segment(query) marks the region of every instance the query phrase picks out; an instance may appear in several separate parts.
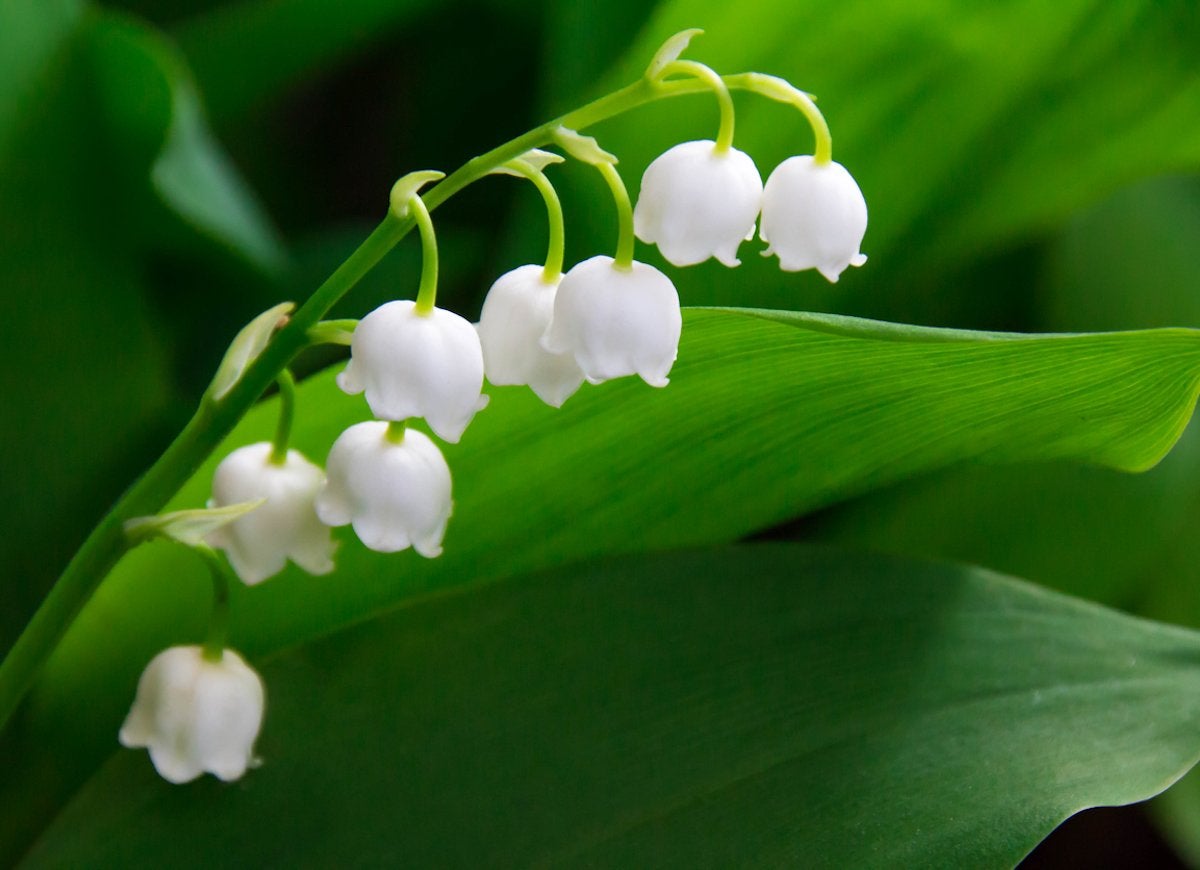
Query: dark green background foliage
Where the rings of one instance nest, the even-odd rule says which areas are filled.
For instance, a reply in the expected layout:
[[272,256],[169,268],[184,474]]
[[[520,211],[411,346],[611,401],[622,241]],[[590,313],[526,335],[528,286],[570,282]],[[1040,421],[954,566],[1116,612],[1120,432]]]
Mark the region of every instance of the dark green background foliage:
[[[118,751],[114,736],[144,662],[165,645],[196,640],[206,614],[205,574],[187,555],[157,544],[131,553],[88,606],[0,743],[0,860],[39,866],[180,863],[179,842],[197,843],[191,863],[338,863],[861,866],[1013,864],[1071,812],[1158,794],[1200,757],[1198,635],[1118,615],[1080,599],[1183,625],[1200,625],[1200,435],[1187,427],[1200,381],[1200,333],[1200,309],[1200,66],[1200,14],[1185,2],[812,0],[532,3],[367,1],[0,0],[0,374],[4,389],[0,649],[7,649],[88,529],[187,418],[236,328],[269,305],[309,294],[381,218],[391,181],[408,170],[453,167],[556,113],[636,78],[661,40],[683,27],[705,27],[689,54],[726,72],[769,71],[817,94],[833,130],[835,154],[858,178],[870,207],[866,265],[831,286],[814,273],[786,274],[744,244],[741,268],[672,269],[645,245],[637,254],[673,276],[685,305],[828,312],[801,316],[690,311],[669,389],[628,381],[587,388],[556,413],[516,388],[502,388],[449,457],[457,506],[441,560],[371,555],[346,534],[333,577],[284,576],[237,594],[233,640],[263,671],[272,699],[260,747],[267,764],[236,785],[165,786],[140,753]],[[500,177],[483,181],[437,211],[444,305],[473,317],[494,277],[543,253],[542,205],[527,184]],[[675,142],[713,135],[712,99],[694,97],[647,108],[594,129],[634,192],[646,163]],[[366,406],[332,386],[333,351],[305,355],[296,444],[317,459]],[[569,263],[612,248],[613,208],[596,173],[571,165],[549,169],[565,201]],[[780,106],[738,94],[738,143],[764,171],[812,144],[801,118]],[[1156,824],[1183,860],[1200,864],[1200,779],[1186,778],[1151,805]],[[348,318],[416,290],[417,241],[407,239],[338,308]],[[270,403],[244,421],[229,447],[270,433]],[[215,456],[175,502],[201,505]],[[983,571],[1014,574],[1074,599]],[[837,315],[920,324],[907,329]],[[995,332],[1090,334],[1020,338]]]

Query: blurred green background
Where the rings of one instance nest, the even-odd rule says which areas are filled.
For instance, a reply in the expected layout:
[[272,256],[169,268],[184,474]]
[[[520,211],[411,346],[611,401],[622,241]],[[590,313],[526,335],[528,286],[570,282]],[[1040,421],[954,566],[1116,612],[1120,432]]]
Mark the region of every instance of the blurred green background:
[[[788,308],[975,329],[1050,332],[1200,325],[1200,7],[1183,0],[968,3],[951,0],[846,2],[424,2],[417,0],[78,3],[67,0],[0,0],[0,286],[8,315],[0,320],[4,413],[0,434],[6,496],[0,507],[5,580],[0,649],[7,648],[90,526],[185,421],[237,327],[281,298],[302,299],[354,248],[381,216],[392,180],[413,168],[452,169],[478,152],[636,76],[662,37],[689,26],[706,28],[689,54],[725,72],[756,70],[777,74],[818,95],[833,132],[835,155],[860,181],[870,208],[866,266],[830,286],[815,274],[785,275],[746,244],[736,273],[715,265],[673,271],[643,245],[638,256],[671,272],[685,304]],[[892,553],[942,557],[979,564],[1157,619],[1200,625],[1200,573],[1195,531],[1200,520],[1200,435],[1191,430],[1156,471],[1138,476],[1072,466],[955,469],[878,492],[763,533],[763,537],[846,542]],[[528,186],[503,178],[480,183],[436,214],[444,271],[440,303],[473,317],[495,275],[541,256],[545,236],[540,201]],[[632,193],[647,162],[675,141],[712,136],[717,110],[699,96],[640,111],[592,131],[615,154]],[[568,165],[551,171],[565,203],[568,263],[612,247],[614,226],[608,195],[594,173]],[[738,96],[738,142],[766,173],[783,158],[812,147],[803,121],[775,105]],[[344,302],[338,314],[351,317],[416,288],[417,244],[410,238]],[[1200,786],[1185,780],[1156,811],[1175,849],[1200,863]],[[1138,821],[1105,821],[1097,826],[1117,839],[1143,833]],[[314,353],[301,366],[311,372],[334,357]]]

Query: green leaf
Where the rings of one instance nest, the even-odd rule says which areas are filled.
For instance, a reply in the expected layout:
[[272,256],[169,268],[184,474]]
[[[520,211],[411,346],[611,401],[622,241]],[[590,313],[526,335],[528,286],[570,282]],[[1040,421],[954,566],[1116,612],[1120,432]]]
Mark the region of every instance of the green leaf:
[[[1142,599],[1161,586],[1195,588],[1196,576],[1186,566],[1191,560],[1200,565],[1200,551],[1163,566],[1164,553],[1178,542],[1191,545],[1199,518],[1194,504],[1200,487],[1200,427],[1192,426],[1155,474],[1136,478],[1101,469],[1060,465],[1038,465],[1008,469],[955,469],[879,493],[823,516],[805,532],[815,538],[913,556],[954,559],[992,567],[1109,604],[1137,607]],[[1114,329],[1123,324],[1150,327],[1200,323],[1200,269],[1191,240],[1200,237],[1200,206],[1196,183],[1167,178],[1128,189],[1074,219],[1048,253],[1048,279],[1037,295],[1040,327],[1048,329]],[[1200,619],[1200,609],[1172,610],[1157,606],[1150,615],[1168,619]]]
[[[410,553],[388,558],[368,552],[345,532],[336,576],[313,578],[293,572],[250,590],[235,590],[235,643],[251,656],[264,654],[370,617],[422,592],[559,565],[594,556],[729,541],[862,492],[920,473],[973,459],[1004,462],[1067,457],[1133,471],[1151,466],[1170,446],[1190,417],[1200,376],[1200,333],[1184,330],[1073,336],[1002,336],[914,328],[830,316],[688,310],[678,362],[667,390],[654,390],[631,378],[583,390],[556,412],[521,388],[499,388],[460,444],[444,449],[454,475],[456,508],[442,558],[428,562]],[[0,801],[9,806],[25,786],[64,795],[108,752],[130,684],[150,656],[169,644],[202,636],[208,590],[204,569],[167,548],[149,545],[129,555],[85,609],[37,686],[21,728],[0,742],[0,755],[13,758],[13,773],[0,784]],[[319,461],[344,427],[368,416],[361,399],[340,394],[330,371],[301,385],[294,445]],[[252,413],[228,442],[229,448],[271,437],[275,408],[268,402]],[[226,451],[214,456],[171,507],[195,507],[207,499],[213,467]],[[36,831],[41,821],[31,817],[23,826]],[[86,721],[71,712],[88,708]]]
[[151,152],[149,175],[155,194],[189,226],[234,251],[268,274],[279,275],[287,260],[279,235],[209,130],[193,79],[177,49],[156,31],[132,20],[112,16],[98,20],[91,37],[97,72],[97,86],[107,120],[119,141],[134,142]]
[[271,702],[259,749],[266,762],[231,789],[210,779],[179,788],[157,779],[144,753],[117,750],[39,841],[22,866],[212,866],[229,860],[286,865],[366,864],[428,866],[1011,866],[1062,820],[1083,807],[1144,800],[1180,776],[1200,755],[1200,636],[1092,607],[986,571],[776,545],[611,561],[434,596],[262,664]]
[[[690,271],[684,294],[687,303],[812,308],[929,319],[938,314],[923,295],[929,277],[1054,226],[1077,209],[1138,178],[1200,167],[1200,69],[1193,61],[1200,20],[1186,4],[1076,0],[1048,5],[1032,0],[998,4],[882,2],[855,5],[829,0],[732,4],[718,0],[672,0],[657,7],[654,18],[595,90],[636,80],[661,41],[684,27],[704,27],[688,54],[722,72],[759,71],[785,77],[816,95],[833,131],[834,155],[859,181],[872,215],[863,248],[871,261],[832,287],[815,275],[791,276],[753,254],[760,242],[744,243],[738,282],[715,263]],[[603,147],[617,155],[631,191],[649,161],[680,140],[714,137],[718,113],[711,97],[695,96],[640,111],[595,130]],[[764,176],[789,155],[811,152],[812,134],[796,112],[764,100],[738,96],[737,146],[753,156]],[[610,247],[615,229],[604,189],[577,172],[562,191],[579,257]]]
[[145,462],[144,455],[170,434],[163,430],[177,400],[168,345],[151,296],[151,259],[162,252],[160,231],[185,221],[189,239],[200,232],[267,268],[279,258],[278,245],[201,124],[186,73],[161,37],[133,21],[68,2],[15,0],[0,7],[0,222],[4,240],[0,254],[0,287],[4,289],[5,315],[0,330],[0,384],[10,425],[0,432],[0,453],[13,458],[5,477],[5,504],[0,506],[0,550],[6,606],[0,610],[0,649],[5,649],[88,529]]

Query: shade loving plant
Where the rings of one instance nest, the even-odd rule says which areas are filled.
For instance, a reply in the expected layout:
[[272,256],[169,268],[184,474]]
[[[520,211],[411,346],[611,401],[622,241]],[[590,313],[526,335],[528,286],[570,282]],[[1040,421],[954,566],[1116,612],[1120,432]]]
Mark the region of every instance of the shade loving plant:
[[[0,706],[11,795],[35,782],[46,728],[99,707],[124,717],[104,740],[140,751],[115,754],[41,829],[27,828],[13,802],[3,846],[32,865],[153,863],[171,843],[197,843],[180,862],[666,865],[1005,865],[1079,807],[1144,799],[1181,776],[1200,753],[1200,636],[1140,621],[978,569],[784,543],[718,546],[850,495],[957,462],[1073,459],[1138,472],[1161,460],[1185,428],[1200,384],[1200,341],[1192,330],[1026,335],[939,330],[842,316],[756,308],[686,308],[690,266],[733,268],[753,245],[786,272],[813,270],[832,284],[850,267],[888,270],[887,258],[862,254],[869,210],[853,174],[833,160],[831,132],[810,94],[766,71],[719,72],[684,56],[697,29],[670,36],[636,80],[483,153],[451,173],[417,169],[394,183],[383,222],[305,301],[277,303],[236,334],[191,420],[95,527],[0,665]],[[546,256],[496,277],[475,322],[439,303],[438,208],[496,174],[530,181],[544,205]],[[715,98],[720,118],[714,138],[676,143],[648,163],[635,197],[596,125],[685,97]],[[567,219],[553,179],[566,163],[595,171],[610,196],[616,243],[566,268]],[[813,152],[784,157],[763,179],[755,154],[735,148],[735,91],[806,121]],[[414,229],[420,238],[420,281],[355,320],[329,314]],[[349,359],[297,383],[291,369],[315,348],[347,347]],[[267,803],[286,821],[267,831],[228,820]],[[639,239],[670,267],[636,259]],[[207,593],[174,581],[200,572]]]

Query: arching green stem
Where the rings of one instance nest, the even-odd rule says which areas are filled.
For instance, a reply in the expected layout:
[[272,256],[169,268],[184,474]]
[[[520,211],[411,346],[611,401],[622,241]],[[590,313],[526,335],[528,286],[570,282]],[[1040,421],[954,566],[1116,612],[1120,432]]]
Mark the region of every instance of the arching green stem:
[[757,73],[745,73],[724,78],[729,87],[744,89],[793,106],[803,114],[813,131],[815,140],[814,161],[818,164],[829,164],[832,159],[832,147],[830,131],[826,122],[811,96],[784,79],[774,76]]
[[435,307],[438,278],[438,254],[436,237],[431,217],[421,196],[415,195],[409,199],[409,210],[415,220],[419,230],[422,244],[422,269],[416,301],[416,311],[420,314],[430,314]]
[[720,113],[720,123],[717,137],[715,141],[715,150],[719,153],[726,153],[732,145],[734,134],[734,107],[730,91],[723,78],[706,65],[691,60],[676,60],[667,64],[662,71],[662,75],[683,74],[688,75],[702,82],[712,90],[718,102]]
[[284,368],[276,379],[279,389],[280,403],[278,421],[272,444],[270,462],[276,465],[285,465],[287,458],[290,435],[294,417],[295,401],[295,380],[289,369]]
[[509,165],[534,184],[542,196],[546,207],[548,224],[548,247],[542,279],[547,283],[555,283],[561,275],[564,258],[565,238],[564,218],[561,203],[555,189],[543,172],[521,160],[514,160]]
[[632,205],[625,185],[619,173],[611,163],[599,163],[594,166],[600,173],[610,188],[617,211],[618,227],[618,241],[614,258],[616,267],[622,269],[631,269],[634,251],[634,233]]
[[407,427],[407,421],[403,420],[397,421],[389,421],[385,436],[387,440],[392,443],[398,445],[402,443],[404,439]]
[[213,606],[208,630],[203,647],[203,658],[213,662],[221,661],[227,642],[229,622],[229,604],[231,584],[231,570],[224,558],[210,547],[203,545],[193,548],[205,561],[210,570],[213,588]]

